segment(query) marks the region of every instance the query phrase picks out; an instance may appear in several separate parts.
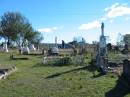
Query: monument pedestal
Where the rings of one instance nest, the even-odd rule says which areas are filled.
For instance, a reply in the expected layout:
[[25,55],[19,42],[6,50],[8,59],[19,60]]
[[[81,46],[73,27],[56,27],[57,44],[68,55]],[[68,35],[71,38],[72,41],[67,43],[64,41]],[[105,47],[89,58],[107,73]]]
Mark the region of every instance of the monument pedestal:
[[127,78],[127,80],[129,80],[130,82],[130,60],[126,59],[124,60],[123,61],[123,76]]

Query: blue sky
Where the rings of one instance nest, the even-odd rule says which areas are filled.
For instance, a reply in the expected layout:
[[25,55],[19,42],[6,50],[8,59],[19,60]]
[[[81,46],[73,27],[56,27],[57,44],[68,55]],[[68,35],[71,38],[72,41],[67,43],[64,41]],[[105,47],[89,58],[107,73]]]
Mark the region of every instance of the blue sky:
[[3,15],[5,12],[10,11],[18,11],[28,18],[32,25],[35,29],[40,31],[44,37],[43,43],[44,42],[48,42],[53,43],[56,35],[58,38],[58,42],[61,43],[62,38],[66,42],[72,41],[74,36],[75,37],[81,36],[85,38],[88,43],[90,43],[95,40],[98,41],[101,33],[100,29],[100,25],[102,21],[105,23],[105,35],[110,37],[109,38],[109,42],[116,44],[118,33],[120,33],[123,35],[127,33],[129,33],[130,35],[130,1],[128,0],[1,0],[0,5],[0,15]]

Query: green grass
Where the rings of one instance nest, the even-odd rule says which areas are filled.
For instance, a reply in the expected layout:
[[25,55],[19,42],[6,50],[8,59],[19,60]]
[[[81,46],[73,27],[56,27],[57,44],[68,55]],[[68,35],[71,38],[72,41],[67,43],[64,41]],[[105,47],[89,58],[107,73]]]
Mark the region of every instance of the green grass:
[[[112,77],[108,75],[102,76],[97,77],[93,78],[93,73],[85,69],[73,70],[74,69],[79,67],[77,67],[72,65],[68,66],[59,66],[61,67],[55,66],[47,66],[37,65],[40,64],[42,61],[42,56],[24,55],[21,56],[16,53],[14,54],[17,56],[23,57],[27,57],[30,59],[28,60],[10,60],[9,57],[10,54],[4,53],[0,53],[0,64],[5,64],[14,65],[18,68],[17,72],[14,73],[5,79],[0,81],[0,97],[105,97],[105,93],[109,92],[109,91],[115,87],[117,79],[117,77]],[[56,74],[60,74],[51,78],[46,78],[51,75],[55,75]],[[127,94],[126,97],[130,97],[130,94]],[[71,71],[67,73],[66,71]],[[98,72],[95,73],[98,74]]]

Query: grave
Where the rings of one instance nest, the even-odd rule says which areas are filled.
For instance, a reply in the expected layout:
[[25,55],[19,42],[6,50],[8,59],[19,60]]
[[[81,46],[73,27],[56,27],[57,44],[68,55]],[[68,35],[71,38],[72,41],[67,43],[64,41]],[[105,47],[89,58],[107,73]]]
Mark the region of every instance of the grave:
[[5,52],[9,52],[7,45],[7,43],[4,43],[3,46],[3,51]]
[[49,55],[59,55],[59,51],[57,43],[57,37],[55,37],[55,46],[49,49],[48,51]]
[[24,48],[23,46],[22,53],[25,54],[29,54],[30,52],[29,48],[27,47],[29,46],[25,46]]
[[123,75],[127,76],[129,79],[130,81],[130,60],[126,59],[124,60],[123,61]]
[[43,65],[47,65],[58,66],[69,65],[73,64],[74,65],[84,65],[85,63],[85,57],[82,55],[77,55],[75,56],[44,56],[43,59]]
[[11,74],[17,70],[18,69],[14,66],[10,67],[0,67],[0,80],[3,79],[4,79]]
[[52,47],[54,48],[50,48],[48,52],[50,56],[51,55],[58,55],[59,53],[59,49],[56,47]]
[[22,49],[22,53],[25,54],[29,54],[30,52],[30,50],[28,46],[28,41],[26,39],[24,47]]
[[30,44],[29,48],[31,49],[29,50],[36,51],[36,49],[34,45],[32,44]]
[[101,34],[99,43],[98,47],[97,51],[98,49],[96,57],[96,65],[100,70],[101,72],[106,73],[107,71],[107,49],[106,40],[106,36],[104,36],[104,23],[102,23],[101,26]]

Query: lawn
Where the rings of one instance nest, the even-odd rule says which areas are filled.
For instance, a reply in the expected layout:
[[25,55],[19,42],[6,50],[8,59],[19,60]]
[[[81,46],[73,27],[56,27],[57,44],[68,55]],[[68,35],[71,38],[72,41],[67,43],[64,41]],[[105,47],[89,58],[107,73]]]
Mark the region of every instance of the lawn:
[[[22,59],[14,60],[10,60],[9,55],[10,57],[10,53],[0,53],[0,64],[5,65],[3,64],[10,65],[14,65],[16,66],[18,70],[14,73],[5,79],[0,81],[0,97],[105,97],[106,93],[111,93],[111,90],[115,93],[122,95],[126,97],[130,97],[129,93],[120,92],[119,89],[115,91],[114,88],[116,86],[117,82],[117,77],[111,74],[100,76],[101,75],[98,76],[99,73],[97,71],[95,72],[97,76],[93,78],[93,72],[92,72],[87,68],[82,67],[84,66],[76,66],[72,65],[66,66],[45,66],[41,64],[42,60],[42,56],[40,55],[23,55],[21,56],[16,53],[15,52],[15,56],[20,57],[26,57],[30,59],[26,60],[20,60]],[[124,97],[122,96],[116,96],[119,97]]]

